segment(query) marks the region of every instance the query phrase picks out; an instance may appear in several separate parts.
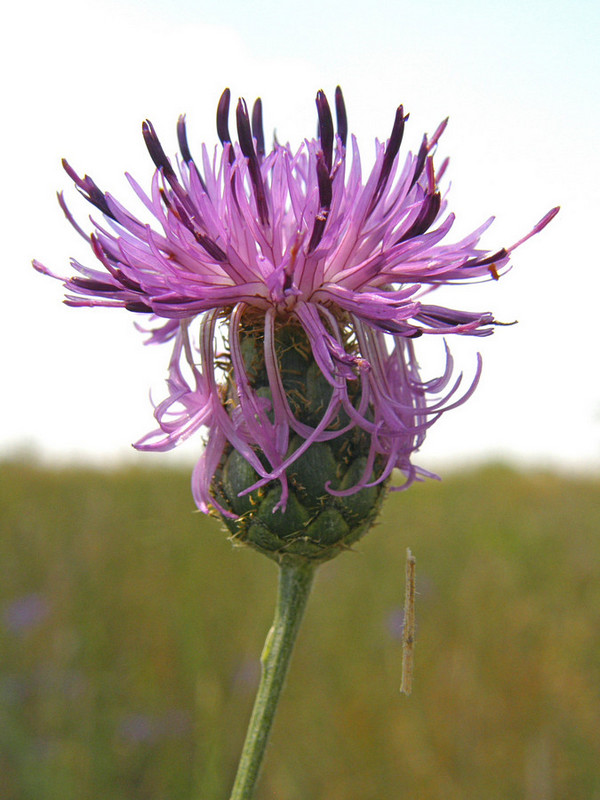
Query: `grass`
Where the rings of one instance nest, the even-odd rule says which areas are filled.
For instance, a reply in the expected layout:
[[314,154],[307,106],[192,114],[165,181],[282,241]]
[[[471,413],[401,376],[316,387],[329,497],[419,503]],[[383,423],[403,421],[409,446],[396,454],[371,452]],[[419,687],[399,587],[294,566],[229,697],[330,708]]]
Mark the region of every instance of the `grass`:
[[[355,549],[320,569],[275,725],[257,800],[585,800],[600,798],[600,725],[600,483],[490,467],[414,487],[387,499],[380,524]],[[218,523],[194,512],[187,471],[43,469],[29,463],[0,463],[0,795],[7,800],[227,800],[258,678],[258,657],[271,619],[277,576],[276,565],[248,550],[232,550]],[[417,559],[417,639],[413,694],[408,699],[399,693],[404,554],[409,545]]]

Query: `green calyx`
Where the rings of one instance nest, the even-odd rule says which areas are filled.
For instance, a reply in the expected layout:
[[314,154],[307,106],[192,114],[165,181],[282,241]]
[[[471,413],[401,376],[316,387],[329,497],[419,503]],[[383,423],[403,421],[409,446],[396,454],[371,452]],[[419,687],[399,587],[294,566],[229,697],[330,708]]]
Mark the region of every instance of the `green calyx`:
[[[363,477],[370,443],[369,434],[355,427],[326,442],[314,442],[287,470],[289,494],[284,512],[278,507],[282,489],[278,479],[248,494],[239,494],[259,480],[259,476],[243,456],[231,448],[226,449],[213,481],[213,494],[220,504],[237,515],[238,519],[223,518],[234,542],[250,546],[278,561],[287,554],[317,562],[329,560],[343,550],[350,548],[372,525],[378,513],[385,491],[384,484],[365,488],[349,496],[339,497],[329,494],[325,486],[338,490],[350,489]],[[277,329],[276,350],[283,384],[290,407],[299,421],[311,426],[317,425],[328,405],[332,390],[315,363],[305,333],[299,325],[289,324]],[[262,327],[248,325],[242,332],[242,353],[251,384],[259,396],[271,398],[264,361]],[[341,410],[329,429],[343,429],[349,419]],[[304,443],[302,437],[294,436],[287,451],[290,455]],[[228,395],[228,403],[235,402],[233,380]]]

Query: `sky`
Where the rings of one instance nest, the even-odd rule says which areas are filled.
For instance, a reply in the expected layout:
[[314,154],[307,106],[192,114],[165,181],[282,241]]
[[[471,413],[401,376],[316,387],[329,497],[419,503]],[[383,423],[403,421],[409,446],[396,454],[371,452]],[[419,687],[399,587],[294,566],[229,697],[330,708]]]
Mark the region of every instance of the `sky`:
[[[126,204],[134,198],[123,174],[127,171],[148,187],[153,170],[141,137],[141,121],[150,117],[168,154],[176,153],[175,123],[180,112],[187,113],[189,142],[216,144],[215,107],[225,85],[234,96],[263,97],[266,129],[295,144],[316,133],[315,93],[321,88],[331,95],[338,83],[343,87],[351,129],[368,164],[375,137],[387,139],[399,102],[411,113],[403,146],[413,148],[449,114],[451,120],[438,148],[440,157],[450,156],[450,208],[458,215],[453,237],[470,232],[492,214],[497,218],[482,242],[491,251],[516,242],[553,206],[561,205],[561,213],[544,232],[516,250],[513,270],[500,281],[454,288],[445,298],[450,306],[493,311],[497,319],[519,322],[485,339],[450,341],[457,365],[472,377],[478,350],[484,357],[484,374],[471,401],[436,423],[417,460],[424,468],[502,459],[522,466],[597,472],[600,468],[600,396],[598,314],[600,263],[593,241],[600,220],[598,133],[600,126],[600,10],[597,2],[473,2],[315,2],[151,0],[34,2],[15,4],[5,15],[0,67],[5,81],[0,129],[4,184],[2,193],[4,326],[0,347],[4,389],[0,394],[0,457],[26,451],[54,464],[75,460],[107,464],[129,459],[152,464],[170,459],[162,454],[135,454],[130,444],[154,427],[150,397],[162,400],[169,353],[159,347],[144,347],[130,315],[119,310],[66,308],[60,284],[34,272],[30,265],[34,256],[59,274],[69,274],[69,256],[92,264],[88,249],[66,222],[56,202],[56,191],[63,188],[70,206],[82,224],[88,212],[59,165],[63,156]],[[434,375],[440,363],[439,342],[424,344],[420,359],[424,375]],[[199,455],[200,441],[191,440],[178,457],[191,460]]]

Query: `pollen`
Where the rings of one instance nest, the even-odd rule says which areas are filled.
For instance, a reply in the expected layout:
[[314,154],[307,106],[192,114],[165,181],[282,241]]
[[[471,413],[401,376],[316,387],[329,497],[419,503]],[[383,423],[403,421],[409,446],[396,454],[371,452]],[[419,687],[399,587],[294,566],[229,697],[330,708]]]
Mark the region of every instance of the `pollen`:
[[488,267],[488,270],[494,280],[499,280],[500,276],[495,263],[491,263]]

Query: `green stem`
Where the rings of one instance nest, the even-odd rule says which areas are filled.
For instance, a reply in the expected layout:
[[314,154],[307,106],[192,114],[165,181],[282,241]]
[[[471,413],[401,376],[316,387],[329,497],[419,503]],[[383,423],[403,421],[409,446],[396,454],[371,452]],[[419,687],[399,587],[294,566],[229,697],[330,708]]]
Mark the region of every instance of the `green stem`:
[[230,800],[250,800],[253,794],[279,698],[284,682],[294,644],[312,584],[315,566],[305,560],[290,556],[283,557],[280,565],[279,586],[274,621],[266,639],[261,658],[262,674],[236,776]]

